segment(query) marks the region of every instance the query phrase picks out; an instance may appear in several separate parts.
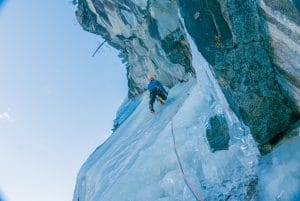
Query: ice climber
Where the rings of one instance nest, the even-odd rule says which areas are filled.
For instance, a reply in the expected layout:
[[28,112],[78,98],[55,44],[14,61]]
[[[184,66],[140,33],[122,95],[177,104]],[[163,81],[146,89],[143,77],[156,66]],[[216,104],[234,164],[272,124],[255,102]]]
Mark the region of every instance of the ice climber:
[[149,110],[150,108],[151,113],[154,113],[155,111],[153,107],[153,105],[156,99],[158,99],[162,105],[163,103],[164,105],[164,101],[167,99],[168,93],[164,88],[162,84],[157,80],[155,80],[153,76],[150,76],[149,79],[148,89],[150,93]]

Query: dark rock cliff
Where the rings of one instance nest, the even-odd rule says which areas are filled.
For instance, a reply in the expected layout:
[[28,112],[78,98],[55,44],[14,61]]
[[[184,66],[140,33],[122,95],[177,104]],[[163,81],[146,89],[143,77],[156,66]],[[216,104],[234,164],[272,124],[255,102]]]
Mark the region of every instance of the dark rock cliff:
[[[242,1],[238,0],[231,0],[223,1],[213,0],[183,1],[179,0],[181,12],[184,19],[188,31],[194,39],[198,48],[206,59],[213,67],[217,78],[233,110],[249,125],[254,136],[258,143],[264,144],[281,132],[286,130],[294,121],[296,117],[296,105],[278,82],[277,78],[280,68],[279,64],[275,62],[276,57],[272,45],[272,34],[269,29],[268,24],[267,14],[260,6],[260,2],[251,0]],[[288,0],[290,9],[292,13],[286,11],[287,15],[297,23],[299,15],[295,8]],[[271,1],[267,1],[269,5],[275,7],[271,10],[279,9],[284,6]],[[296,39],[294,43],[300,43]],[[297,57],[292,59],[300,60]]]

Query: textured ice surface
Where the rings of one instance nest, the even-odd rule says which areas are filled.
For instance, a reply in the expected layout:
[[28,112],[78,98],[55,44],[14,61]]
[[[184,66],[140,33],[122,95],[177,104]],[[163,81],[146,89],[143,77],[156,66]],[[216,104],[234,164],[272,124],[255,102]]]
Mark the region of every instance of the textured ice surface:
[[[195,198],[184,182],[181,176],[174,151],[171,132],[171,120],[174,124],[174,132],[179,155],[186,175],[193,186],[205,200],[246,200],[251,198],[255,190],[250,187],[257,181],[256,172],[259,154],[248,128],[241,123],[230,109],[206,62],[191,42],[193,54],[193,64],[197,71],[198,79],[192,79],[188,82],[177,85],[169,91],[169,96],[165,105],[155,104],[156,114],[152,115],[148,108],[148,94],[144,93],[140,98],[140,102],[134,110],[127,110],[130,114],[109,139],[92,154],[80,170],[74,195],[73,201],[97,201],[101,200],[110,201],[193,201]],[[228,150],[211,152],[205,136],[207,122],[210,117],[217,114],[221,114],[225,116],[229,128],[230,140]],[[125,103],[123,107],[127,108]]]
[[258,185],[259,193],[258,200],[273,201],[300,201],[300,153],[299,149],[300,145],[300,131],[298,136],[284,141],[269,154],[263,157],[261,164],[259,167],[259,180]]
[[113,131],[117,129],[133,112],[140,103],[141,101],[141,97],[136,97],[138,98],[130,99],[126,99],[118,110],[117,113],[115,121],[114,119]]

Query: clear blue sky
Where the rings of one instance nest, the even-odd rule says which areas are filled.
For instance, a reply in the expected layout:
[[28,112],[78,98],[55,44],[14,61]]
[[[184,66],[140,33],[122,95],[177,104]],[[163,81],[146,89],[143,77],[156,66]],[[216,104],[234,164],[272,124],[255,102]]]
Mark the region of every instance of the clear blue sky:
[[127,94],[127,85],[125,68],[120,62],[114,49],[106,45],[96,57],[90,57],[102,40],[99,36],[83,31],[75,18],[73,5],[67,0],[40,1],[32,0],[24,1],[8,0],[0,11],[0,137],[0,189],[8,201],[70,201],[72,197],[77,173],[81,165],[93,150],[104,141],[111,132],[112,123],[117,109]]

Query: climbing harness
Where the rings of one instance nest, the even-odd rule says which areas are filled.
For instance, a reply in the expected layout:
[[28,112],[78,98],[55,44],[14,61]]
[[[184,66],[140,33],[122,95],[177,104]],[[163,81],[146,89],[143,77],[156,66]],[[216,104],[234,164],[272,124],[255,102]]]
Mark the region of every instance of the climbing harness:
[[193,186],[192,184],[187,178],[184,172],[182,164],[179,156],[177,151],[175,138],[173,124],[173,119],[172,117],[171,124],[171,131],[173,139],[173,143],[174,149],[176,156],[177,161],[181,174],[182,178],[183,178],[185,183],[192,193],[197,200],[198,201],[204,201],[202,197],[201,197],[197,191]]

